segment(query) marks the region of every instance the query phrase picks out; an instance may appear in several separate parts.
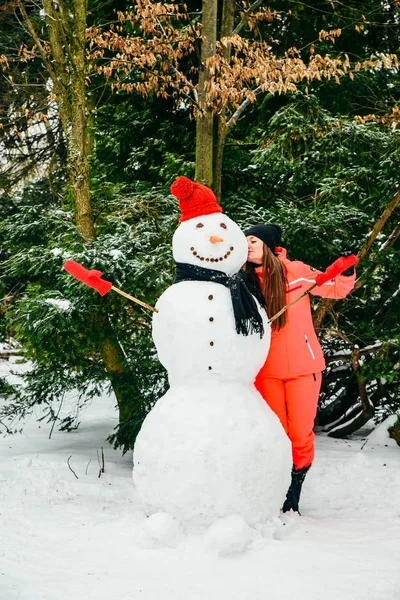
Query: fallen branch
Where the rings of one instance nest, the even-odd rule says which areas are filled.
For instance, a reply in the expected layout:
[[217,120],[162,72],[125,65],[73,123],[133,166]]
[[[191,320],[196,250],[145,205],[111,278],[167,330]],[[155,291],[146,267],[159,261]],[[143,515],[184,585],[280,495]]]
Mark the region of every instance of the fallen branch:
[[14,350],[6,351],[8,350],[0,352],[0,359],[4,359],[8,360],[11,356],[22,356],[23,354],[23,352],[22,351]]
[[68,466],[71,471],[75,476],[78,480],[79,478],[76,474],[74,470],[72,468],[69,462],[72,457],[72,454],[67,460],[67,462]]
[[65,395],[65,393],[64,393],[60,402],[57,414],[54,419],[52,425],[49,435],[49,439],[51,439],[52,433],[54,429],[56,421],[57,421],[61,410]]
[[[350,363],[352,358],[352,352],[350,349],[346,352],[338,352],[337,354],[325,355],[325,360],[327,364],[341,360],[346,361]],[[377,352],[387,347],[391,342],[386,341],[384,342],[378,342],[374,344],[369,345],[359,350],[359,355],[362,355]],[[326,330],[330,333],[338,335],[339,332],[335,330]],[[349,341],[350,345],[352,343]]]
[[99,464],[100,469],[99,470],[98,478],[100,478],[102,473],[106,472],[105,471],[105,466],[104,451],[102,447],[101,450],[101,462],[99,457],[99,453],[97,450],[97,456]]

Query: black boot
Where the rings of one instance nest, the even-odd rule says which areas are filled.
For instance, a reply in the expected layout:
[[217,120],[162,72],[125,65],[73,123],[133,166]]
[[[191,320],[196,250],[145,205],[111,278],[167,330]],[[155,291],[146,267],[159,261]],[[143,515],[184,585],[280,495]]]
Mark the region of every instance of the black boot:
[[299,509],[299,503],[302,486],[307,473],[311,466],[311,464],[307,466],[300,469],[296,469],[293,465],[291,476],[292,475],[291,483],[288,490],[286,498],[284,504],[282,508],[282,512],[288,512],[292,510],[300,514]]

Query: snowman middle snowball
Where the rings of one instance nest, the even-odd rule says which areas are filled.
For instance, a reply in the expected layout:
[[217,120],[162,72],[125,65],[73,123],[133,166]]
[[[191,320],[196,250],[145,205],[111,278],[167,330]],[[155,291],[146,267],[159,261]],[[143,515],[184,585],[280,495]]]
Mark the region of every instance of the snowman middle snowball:
[[170,388],[146,417],[135,444],[133,479],[148,513],[167,512],[187,526],[209,525],[218,518],[239,514],[251,526],[279,514],[289,483],[292,461],[290,443],[278,419],[254,387],[254,379],[265,360],[269,349],[270,329],[265,311],[255,299],[258,318],[265,330],[262,336],[250,328],[247,336],[237,332],[237,319],[233,307],[234,294],[228,285],[220,284],[218,274],[235,277],[247,259],[247,240],[237,224],[225,215],[210,189],[181,177],[177,179],[185,185],[170,188],[179,200],[182,213],[181,222],[173,237],[173,255],[177,266],[191,274],[168,288],[157,302],[158,313],[153,315],[153,337],[160,361],[167,369]]

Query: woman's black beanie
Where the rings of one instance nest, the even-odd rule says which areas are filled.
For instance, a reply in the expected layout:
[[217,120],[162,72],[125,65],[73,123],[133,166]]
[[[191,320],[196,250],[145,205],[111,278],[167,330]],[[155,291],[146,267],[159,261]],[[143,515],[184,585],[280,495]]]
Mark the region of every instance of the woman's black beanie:
[[264,242],[268,246],[273,253],[275,248],[280,245],[282,237],[282,230],[280,226],[275,224],[261,224],[255,225],[251,227],[245,232],[245,236],[253,236],[258,238]]

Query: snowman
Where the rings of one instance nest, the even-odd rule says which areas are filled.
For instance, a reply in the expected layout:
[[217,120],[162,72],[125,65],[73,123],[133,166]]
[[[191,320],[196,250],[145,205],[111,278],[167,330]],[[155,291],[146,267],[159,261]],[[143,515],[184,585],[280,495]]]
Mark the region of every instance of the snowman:
[[167,370],[170,388],[146,417],[135,443],[133,476],[136,487],[149,515],[166,513],[186,527],[208,526],[220,519],[238,516],[251,527],[277,516],[284,500],[289,483],[292,463],[290,443],[278,419],[255,388],[253,382],[268,353],[270,338],[270,328],[261,293],[246,282],[241,268],[247,257],[247,240],[237,224],[223,214],[211,189],[180,176],[171,186],[171,191],[178,199],[181,211],[180,224],[173,237],[173,255],[177,270],[176,281],[159,297],[153,319],[153,336],[159,359]]

